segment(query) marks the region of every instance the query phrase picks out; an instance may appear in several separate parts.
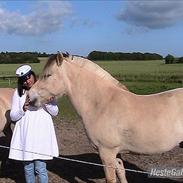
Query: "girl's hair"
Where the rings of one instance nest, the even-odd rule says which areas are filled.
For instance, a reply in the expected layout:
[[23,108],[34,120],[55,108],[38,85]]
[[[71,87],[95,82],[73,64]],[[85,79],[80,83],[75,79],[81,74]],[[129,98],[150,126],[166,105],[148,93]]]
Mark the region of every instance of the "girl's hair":
[[[22,94],[23,96],[24,90],[28,90],[26,89],[28,88],[23,85],[23,81],[21,77],[19,77],[17,82],[17,86],[18,94],[21,98]],[[37,79],[35,74],[32,70],[30,73],[31,76],[32,74],[36,83]]]

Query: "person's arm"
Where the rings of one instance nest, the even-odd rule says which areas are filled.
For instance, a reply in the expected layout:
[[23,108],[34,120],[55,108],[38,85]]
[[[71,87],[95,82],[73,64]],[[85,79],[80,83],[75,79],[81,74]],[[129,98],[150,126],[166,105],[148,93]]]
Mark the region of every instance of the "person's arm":
[[17,121],[24,116],[25,113],[23,109],[23,106],[21,106],[20,97],[18,95],[17,89],[14,93],[12,100],[12,104],[10,113],[10,117],[12,121]]
[[57,115],[59,111],[58,107],[56,103],[56,100],[54,99],[50,99],[50,102],[45,104],[44,105],[48,113],[52,115],[52,116],[56,116]]

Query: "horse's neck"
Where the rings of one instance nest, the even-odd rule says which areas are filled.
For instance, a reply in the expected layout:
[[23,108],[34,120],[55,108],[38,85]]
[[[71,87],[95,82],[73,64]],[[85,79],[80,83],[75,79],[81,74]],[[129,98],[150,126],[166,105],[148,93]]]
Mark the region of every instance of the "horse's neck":
[[95,72],[95,74],[96,74],[102,78],[108,80],[112,82],[116,85],[122,88],[123,89],[128,90],[126,86],[119,82],[118,80],[111,76],[111,74],[110,74],[98,65],[91,61],[85,58],[77,57],[74,56],[74,58],[70,60],[75,63],[76,63],[81,67],[85,68],[90,71]]
[[102,104],[103,99],[100,97],[105,97],[105,91],[109,89],[110,85],[107,85],[108,81],[104,80],[103,80],[98,76],[93,73],[81,68],[76,65],[72,63],[67,63],[66,70],[66,78],[64,79],[68,82],[66,82],[68,95],[72,103],[79,114],[82,118],[87,114],[87,116],[91,115],[97,111],[100,107]]

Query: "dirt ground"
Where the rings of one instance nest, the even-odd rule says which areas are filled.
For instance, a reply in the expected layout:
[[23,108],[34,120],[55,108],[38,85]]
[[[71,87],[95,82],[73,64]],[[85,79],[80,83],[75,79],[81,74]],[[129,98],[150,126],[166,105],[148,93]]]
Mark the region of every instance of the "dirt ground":
[[[100,159],[97,153],[90,144],[88,140],[82,124],[80,120],[74,121],[67,121],[62,119],[60,120],[55,120],[55,128],[57,136],[59,147],[60,157],[48,162],[49,183],[90,183],[100,183],[105,182],[103,168],[101,167],[64,160],[61,158],[65,158],[90,162],[97,163],[101,163]],[[183,169],[183,148],[178,148],[178,147],[169,152],[157,155],[152,155],[124,154],[120,154],[121,158],[123,159],[125,164],[125,168],[137,170],[148,171],[152,167],[173,167],[171,168],[182,167]],[[5,163],[3,161],[7,155],[8,151],[4,149],[0,148],[0,160],[1,162],[0,183],[25,183],[22,165],[20,162],[10,160]],[[134,173],[128,171],[126,172],[128,183],[170,183],[183,182],[183,179],[173,180],[162,178],[150,178],[145,174]],[[8,145],[5,138],[2,134],[0,137],[0,145]]]

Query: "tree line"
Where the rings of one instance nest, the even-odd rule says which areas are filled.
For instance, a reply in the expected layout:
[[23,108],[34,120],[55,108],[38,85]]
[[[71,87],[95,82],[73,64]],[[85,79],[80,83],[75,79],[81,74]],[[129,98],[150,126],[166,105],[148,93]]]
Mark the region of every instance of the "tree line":
[[104,60],[162,60],[163,58],[160,54],[152,53],[143,53],[137,52],[131,53],[115,52],[106,52],[96,51],[92,51],[90,54],[89,52],[88,59],[93,60],[99,60],[97,61]]
[[[182,63],[183,63],[183,57],[177,58],[172,55],[168,54],[165,58],[159,54],[155,53],[147,53],[135,52],[131,53],[115,52],[107,52],[97,51],[93,51],[88,54],[87,58],[94,61],[114,60],[160,60],[164,59],[165,61],[165,64]],[[15,63],[13,64],[19,63],[17,64],[30,63],[38,63],[41,61],[37,58],[42,57],[48,57],[52,54],[48,54],[44,52],[43,53],[37,52],[1,52],[0,55],[0,64],[10,64]]]
[[50,56],[49,54],[37,52],[1,52],[0,55],[0,64],[15,64],[32,63],[38,63],[41,61],[37,58],[40,57],[46,57]]
[[180,58],[174,57],[175,56],[169,54],[164,58],[163,57],[162,55],[155,53],[144,53],[136,52],[132,53],[114,52],[105,52],[97,51],[93,51],[91,52],[90,52],[87,58],[91,60],[97,61],[104,60],[160,60],[164,59],[166,65],[167,64],[182,63],[183,63],[183,57],[178,57]]

